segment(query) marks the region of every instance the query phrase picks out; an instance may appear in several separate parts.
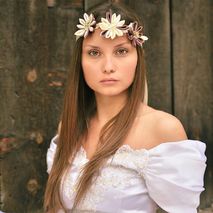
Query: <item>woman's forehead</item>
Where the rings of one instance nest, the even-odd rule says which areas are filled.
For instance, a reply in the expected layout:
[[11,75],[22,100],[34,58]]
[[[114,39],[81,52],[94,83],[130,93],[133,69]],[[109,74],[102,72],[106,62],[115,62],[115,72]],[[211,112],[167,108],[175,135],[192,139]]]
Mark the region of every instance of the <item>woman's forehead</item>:
[[119,36],[113,39],[109,38],[106,38],[100,35],[101,31],[100,29],[96,29],[95,31],[85,38],[84,37],[83,43],[83,47],[88,45],[95,46],[100,46],[98,47],[105,46],[115,46],[121,43],[127,43],[131,44],[130,40],[127,37],[125,33],[123,36]]

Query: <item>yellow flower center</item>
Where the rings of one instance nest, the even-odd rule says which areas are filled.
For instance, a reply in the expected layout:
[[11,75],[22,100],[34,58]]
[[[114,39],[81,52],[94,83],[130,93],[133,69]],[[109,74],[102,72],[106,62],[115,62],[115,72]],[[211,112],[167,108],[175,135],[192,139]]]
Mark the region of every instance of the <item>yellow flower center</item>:
[[139,32],[135,31],[137,32],[134,32],[134,36],[139,37],[140,36]]

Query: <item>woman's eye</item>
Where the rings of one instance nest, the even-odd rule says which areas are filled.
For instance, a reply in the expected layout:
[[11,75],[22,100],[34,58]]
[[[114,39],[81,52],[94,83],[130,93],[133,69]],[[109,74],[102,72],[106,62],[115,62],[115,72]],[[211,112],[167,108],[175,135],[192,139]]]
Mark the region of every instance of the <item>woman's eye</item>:
[[119,48],[116,52],[117,55],[126,55],[128,52],[128,50],[124,48],[120,49]]
[[91,56],[92,56],[96,57],[100,55],[100,52],[97,50],[91,50],[87,53]]

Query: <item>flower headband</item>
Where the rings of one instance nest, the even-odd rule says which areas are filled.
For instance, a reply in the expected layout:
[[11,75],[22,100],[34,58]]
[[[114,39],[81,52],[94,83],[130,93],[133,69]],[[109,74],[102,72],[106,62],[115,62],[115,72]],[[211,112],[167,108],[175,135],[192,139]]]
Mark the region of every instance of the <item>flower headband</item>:
[[81,37],[87,38],[88,34],[94,32],[95,29],[99,28],[102,30],[101,31],[100,35],[106,38],[110,38],[113,39],[117,36],[123,36],[124,33],[126,33],[129,40],[132,42],[133,46],[134,46],[138,45],[142,47],[144,41],[148,40],[148,37],[144,36],[142,31],[143,27],[142,26],[138,26],[138,21],[132,22],[128,25],[125,25],[125,20],[119,20],[121,19],[121,15],[116,15],[116,13],[112,14],[112,13],[111,9],[110,11],[106,13],[106,18],[101,18],[101,22],[97,23],[93,15],[93,14],[88,15],[87,13],[84,13],[83,17],[85,18],[84,19],[80,18],[79,21],[81,23],[76,26],[80,29],[76,31],[74,35],[76,35],[76,40]]

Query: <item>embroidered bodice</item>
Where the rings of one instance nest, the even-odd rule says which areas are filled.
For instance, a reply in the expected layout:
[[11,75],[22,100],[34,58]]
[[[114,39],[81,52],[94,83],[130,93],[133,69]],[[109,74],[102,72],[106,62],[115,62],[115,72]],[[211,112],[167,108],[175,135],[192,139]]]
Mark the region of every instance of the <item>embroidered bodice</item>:
[[[206,165],[206,158],[204,153],[205,149],[205,143],[195,140],[184,140],[175,142],[167,142],[159,145],[149,150],[145,149],[134,150],[128,145],[121,146],[113,156],[108,159],[106,165],[102,168],[100,173],[93,183],[85,198],[78,207],[78,212],[130,213],[155,213],[158,206],[170,213],[195,213],[199,203],[200,193],[204,190],[203,185],[203,178]],[[82,168],[88,161],[85,150],[81,147],[68,171],[62,180],[60,196],[67,212],[71,211],[76,191],[76,184]],[[58,134],[52,140],[47,155],[47,163],[48,167],[47,171],[50,172],[53,162],[54,155],[57,148],[56,142]]]

